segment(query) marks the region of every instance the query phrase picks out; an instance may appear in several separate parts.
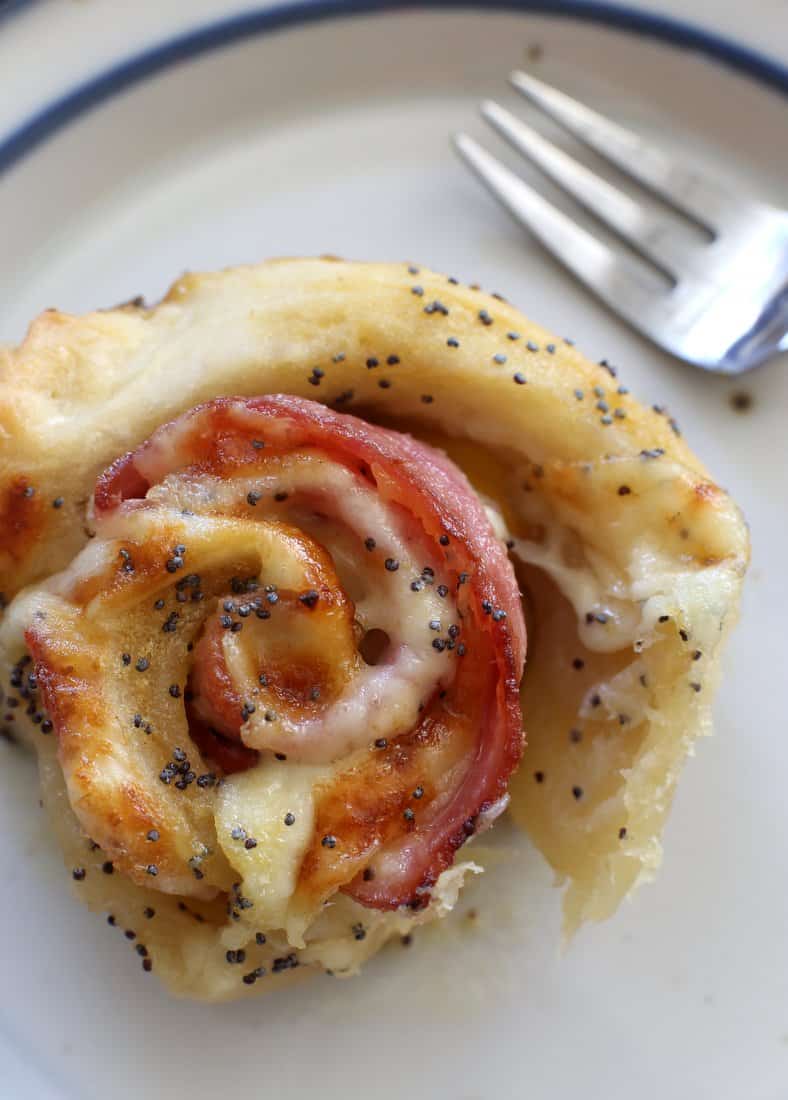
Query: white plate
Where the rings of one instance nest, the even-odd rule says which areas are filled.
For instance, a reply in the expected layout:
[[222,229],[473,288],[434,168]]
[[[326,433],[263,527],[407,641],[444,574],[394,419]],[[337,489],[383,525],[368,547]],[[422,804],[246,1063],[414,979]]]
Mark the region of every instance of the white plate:
[[[645,401],[666,401],[716,475],[742,503],[752,524],[754,553],[741,624],[728,653],[714,741],[702,744],[682,781],[667,833],[664,869],[612,922],[585,930],[565,957],[559,955],[559,898],[545,864],[521,836],[499,829],[498,842],[511,856],[469,889],[457,915],[442,932],[419,935],[410,950],[390,949],[353,982],[318,979],[268,999],[215,1008],[171,1001],[116,933],[76,903],[37,806],[33,764],[4,746],[0,837],[3,1094],[15,1097],[264,1096],[484,1098],[656,1097],[774,1100],[788,1093],[788,847],[785,802],[788,765],[784,670],[788,523],[786,501],[788,373],[778,361],[738,385],[695,372],[659,354],[603,311],[498,210],[448,151],[447,132],[462,125],[482,134],[474,103],[485,94],[512,101],[504,80],[508,68],[525,63],[562,87],[768,199],[786,202],[784,165],[786,100],[763,84],[673,46],[583,21],[535,15],[405,12],[325,22],[247,38],[150,76],[59,130],[0,177],[0,339],[17,340],[29,318],[50,304],[77,311],[143,294],[153,300],[183,268],[209,268],[279,254],[335,253],[358,258],[411,258],[499,290],[556,331],[573,336],[592,358],[608,357]],[[739,388],[753,395],[751,412],[732,412],[728,397]],[[43,56],[58,56],[55,16]]]

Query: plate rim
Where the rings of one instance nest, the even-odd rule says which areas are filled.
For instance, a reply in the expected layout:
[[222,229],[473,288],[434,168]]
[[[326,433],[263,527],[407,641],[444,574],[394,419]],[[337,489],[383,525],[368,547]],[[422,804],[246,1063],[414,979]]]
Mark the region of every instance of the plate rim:
[[[650,38],[697,53],[753,80],[788,98],[788,66],[778,59],[693,23],[654,12],[600,0],[511,0],[422,0],[416,5],[413,0],[279,0],[279,2],[211,20],[166,38],[112,64],[46,103],[0,141],[0,176],[70,122],[128,88],[165,69],[232,44],[290,28],[315,24],[332,19],[347,19],[401,11],[494,12],[535,14],[590,23]],[[12,0],[0,18],[10,18],[25,11],[33,0]]]

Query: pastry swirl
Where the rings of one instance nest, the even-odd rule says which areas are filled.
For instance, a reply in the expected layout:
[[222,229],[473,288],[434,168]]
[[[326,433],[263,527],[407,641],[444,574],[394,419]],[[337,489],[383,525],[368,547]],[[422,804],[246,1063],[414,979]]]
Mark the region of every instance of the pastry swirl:
[[[285,843],[294,848],[295,884],[283,921],[308,920],[338,888],[375,909],[424,908],[431,888],[463,842],[505,807],[507,782],[523,748],[518,689],[526,640],[513,570],[478,500],[459,471],[426,445],[300,399],[281,396],[252,400],[218,399],[170,423],[99,478],[94,498],[95,538],[70,567],[33,596],[26,639],[42,701],[54,725],[69,798],[84,830],[132,881],[183,896],[209,898],[229,889],[233,876]],[[289,809],[253,831],[246,820],[227,828],[217,818],[246,791],[271,783],[312,792],[307,825]],[[383,651],[370,654],[369,637],[383,639]]]
[[[389,938],[450,909],[469,864],[453,862],[463,842],[502,811],[510,787],[513,813],[569,885],[565,898],[566,928],[607,915],[659,859],[658,839],[682,760],[708,722],[721,642],[735,617],[749,544],[739,512],[690,451],[667,413],[640,406],[606,365],[594,365],[500,300],[421,268],[322,261],[287,261],[182,279],[155,309],[127,308],[75,318],[45,313],[19,348],[3,352],[0,570],[7,606],[0,630],[0,653],[7,668],[7,727],[31,740],[39,753],[45,797],[81,893],[144,937],[148,962],[179,992],[216,999],[259,989],[258,978],[308,965],[348,973]],[[528,622],[528,663],[518,699],[525,641],[518,587]]]

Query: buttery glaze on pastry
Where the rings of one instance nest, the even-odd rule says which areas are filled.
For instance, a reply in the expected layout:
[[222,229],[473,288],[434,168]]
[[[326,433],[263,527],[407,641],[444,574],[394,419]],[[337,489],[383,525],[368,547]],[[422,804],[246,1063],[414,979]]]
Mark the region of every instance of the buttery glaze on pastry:
[[[353,739],[366,720],[364,685],[380,674],[359,655],[359,633],[373,626],[421,658],[393,584],[425,578],[478,531],[486,568],[497,553],[473,494],[450,495],[461,479],[422,445],[385,433],[413,476],[426,461],[423,489],[447,524],[476,516],[445,548],[433,523],[418,553],[384,514],[344,508],[350,485],[370,494],[364,476],[300,436],[292,451],[250,446],[245,417],[301,415],[284,399],[240,402],[235,395],[294,394],[408,431],[447,451],[481,495],[516,564],[529,619],[529,653],[521,700],[529,746],[514,785],[514,813],[569,885],[565,898],[566,928],[607,915],[659,858],[659,836],[681,763],[694,737],[706,730],[721,641],[735,616],[749,546],[738,510],[702,469],[665,413],[640,407],[607,366],[595,366],[498,299],[421,269],[320,261],[287,261],[182,279],[155,310],[128,308],[76,318],[43,314],[19,349],[2,352],[3,522],[0,553],[5,599],[33,584],[9,604],[0,633],[8,683],[6,725],[33,739],[40,756],[45,797],[81,893],[145,937],[149,961],[177,991],[220,999],[263,985],[247,975],[308,964],[350,972],[386,939],[450,908],[469,864],[450,865],[460,832],[447,830],[419,887],[393,888],[399,874],[420,862],[412,845],[422,809],[441,820],[441,777],[455,772],[438,753],[431,786],[415,802],[387,789],[379,769],[412,717],[413,698],[436,686],[425,713],[460,693],[463,732],[449,741],[466,765],[473,742],[504,748],[499,764],[468,773],[491,781],[473,791],[478,825],[496,812],[521,741],[511,736],[510,688],[523,648],[504,567],[484,570],[499,587],[493,600],[457,582],[465,569],[454,560],[443,598],[431,583],[418,595],[451,651],[430,646],[418,691],[381,717],[395,724],[363,745]],[[154,760],[138,785],[145,797],[114,799],[129,777],[106,763],[127,743],[187,754]],[[497,654],[497,738],[478,709],[489,694],[482,667],[456,654],[466,640]],[[264,622],[255,567],[264,560],[281,571],[282,606]],[[186,470],[215,452],[216,416],[234,421],[228,468]],[[412,492],[375,475],[377,504],[413,508]],[[358,539],[368,513],[397,549],[368,551]],[[68,700],[91,751],[70,767]],[[359,812],[364,819],[346,865],[336,839]],[[353,690],[363,718],[335,722],[341,700]],[[156,429],[198,403],[233,396],[188,416],[175,428]],[[258,676],[259,697],[227,690],[227,674],[248,687]],[[352,758],[349,802],[336,760]],[[192,772],[180,803],[160,798]],[[158,656],[177,637],[181,656],[169,665]],[[379,808],[352,799],[385,787]],[[130,450],[99,482],[93,512],[87,502],[103,469]],[[67,730],[56,761],[52,722]],[[296,661],[282,661],[276,642],[295,646]],[[299,757],[276,760],[287,737]],[[155,652],[142,647],[156,615]],[[402,653],[391,665],[411,684]],[[321,638],[333,661],[320,666]]]

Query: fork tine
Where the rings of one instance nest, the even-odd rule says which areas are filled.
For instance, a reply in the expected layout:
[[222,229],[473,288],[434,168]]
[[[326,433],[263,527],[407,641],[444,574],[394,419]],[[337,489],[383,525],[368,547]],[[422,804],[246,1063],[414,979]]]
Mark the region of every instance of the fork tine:
[[655,215],[625,193],[607,182],[542,137],[539,133],[494,101],[486,100],[481,105],[481,114],[516,150],[528,158],[560,187],[593,213],[601,222],[609,226],[647,259],[654,263],[670,276],[675,276],[682,257],[678,249],[668,239],[670,227],[666,220]]
[[646,316],[650,316],[659,292],[637,267],[608,247],[537,193],[465,133],[457,133],[453,138],[456,151],[519,223],[529,229],[551,253],[614,310],[638,327]]
[[[636,134],[620,126],[547,84],[521,71],[513,71],[509,80],[519,92],[575,136],[622,171],[712,232],[716,230],[716,224],[731,208],[733,196],[682,166],[662,151],[646,143]],[[743,201],[737,197],[735,201],[740,211]]]

